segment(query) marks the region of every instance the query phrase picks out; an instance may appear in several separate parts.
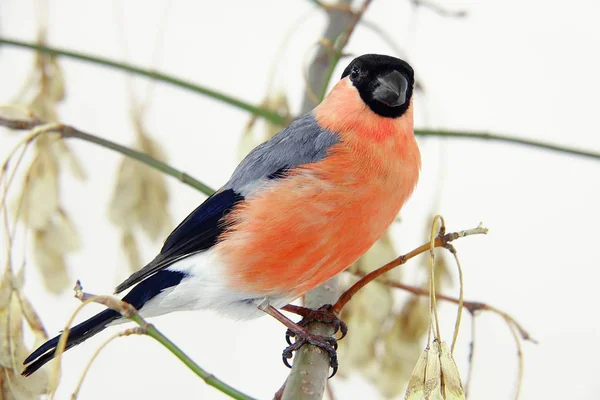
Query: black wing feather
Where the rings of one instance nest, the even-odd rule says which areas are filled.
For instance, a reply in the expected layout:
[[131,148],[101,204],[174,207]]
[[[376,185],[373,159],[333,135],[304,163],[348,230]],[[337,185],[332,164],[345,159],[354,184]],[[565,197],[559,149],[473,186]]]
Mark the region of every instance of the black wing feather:
[[115,289],[115,293],[119,293],[155,273],[167,267],[178,260],[207,249],[215,245],[219,237],[224,230],[223,219],[237,204],[244,200],[244,197],[237,193],[232,188],[215,193],[208,198],[179,224],[166,240],[159,254],[146,266],[133,274],[123,282]]

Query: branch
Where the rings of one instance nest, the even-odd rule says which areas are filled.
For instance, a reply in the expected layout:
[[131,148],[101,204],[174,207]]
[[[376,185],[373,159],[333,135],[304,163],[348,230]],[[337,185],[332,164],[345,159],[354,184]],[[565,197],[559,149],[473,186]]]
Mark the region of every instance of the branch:
[[151,337],[161,344],[188,367],[188,368],[209,385],[214,387],[223,393],[235,399],[244,400],[254,400],[245,394],[230,386],[213,375],[207,372],[198,365],[186,354],[151,324],[149,324],[139,315],[134,307],[116,298],[108,296],[95,296],[83,292],[79,280],[75,288],[75,297],[85,302],[91,301],[102,304],[120,313],[124,317],[133,321],[139,325],[141,329],[134,333],[143,334]]
[[[333,311],[339,314],[343,308],[357,292],[369,283],[387,272],[400,265],[404,264],[409,260],[418,255],[430,250],[431,244],[428,242],[406,254],[401,256],[366,275],[352,286],[345,292],[341,295],[339,299],[333,307]],[[482,234],[487,234],[488,230],[480,225],[476,228],[447,234],[441,229],[439,235],[435,238],[434,247],[444,247],[454,240],[471,235]]]
[[[51,130],[41,130],[40,133],[56,133],[60,135],[64,138],[78,138],[101,146],[110,149],[141,162],[164,173],[173,177],[207,195],[214,193],[214,189],[195,179],[189,175],[172,167],[141,152],[118,144],[91,134],[86,133],[67,125],[60,124]],[[45,123],[35,118],[28,120],[16,120],[5,118],[0,116],[0,125],[11,129],[20,130],[28,130],[45,125]],[[31,140],[35,139],[35,136],[29,139]]]
[[596,152],[576,149],[540,141],[527,139],[517,138],[503,135],[484,132],[468,132],[444,130],[423,130],[415,129],[415,135],[426,137],[439,137],[465,139],[475,139],[495,141],[521,145],[552,151],[597,159],[600,159],[600,152]]
[[[280,125],[286,123],[285,118],[278,114],[265,108],[253,105],[215,91],[183,80],[176,77],[108,59],[22,41],[0,38],[0,44],[10,45],[35,50],[39,52],[51,55],[68,57],[110,67],[153,79],[211,97],[242,109]],[[431,130],[415,130],[416,136],[491,140],[523,145],[548,150],[597,159],[600,159],[600,153],[569,148],[568,147],[526,139],[512,138],[504,135],[481,132],[472,133],[457,131]],[[309,71],[308,80],[310,91],[323,95],[326,91],[327,85],[341,56],[341,52],[337,52],[332,48],[320,48]],[[342,31],[339,27],[339,21],[346,20],[356,14],[349,12],[343,6],[329,5],[323,5],[330,16],[330,24],[324,36],[325,40],[332,44]],[[310,96],[305,96],[302,109],[304,113],[317,106]],[[343,1],[349,4],[349,0]],[[335,64],[331,63],[335,59]]]
[[105,58],[57,48],[24,41],[7,39],[0,37],[0,44],[13,46],[30,49],[52,56],[62,56],[101,65],[159,81],[174,85],[193,92],[199,93],[247,111],[253,114],[264,118],[276,124],[283,124],[286,122],[284,117],[268,109],[253,105],[236,98],[230,96],[205,87],[159,72],[141,68],[133,65]]

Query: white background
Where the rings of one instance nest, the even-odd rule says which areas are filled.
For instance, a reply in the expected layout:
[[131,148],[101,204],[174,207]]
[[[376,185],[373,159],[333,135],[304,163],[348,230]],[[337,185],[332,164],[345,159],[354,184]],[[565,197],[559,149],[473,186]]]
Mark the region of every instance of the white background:
[[[514,315],[541,344],[525,344],[525,380],[521,399],[600,398],[598,372],[600,325],[597,312],[598,246],[598,206],[600,202],[600,162],[505,144],[479,141],[419,139],[423,157],[422,175],[418,188],[403,213],[403,222],[393,228],[399,252],[423,243],[437,188],[441,185],[442,197],[436,212],[444,214],[451,230],[470,228],[482,220],[490,229],[489,236],[469,238],[456,243],[465,268],[466,298],[490,303]],[[406,52],[427,92],[416,103],[416,126],[470,130],[485,130],[600,151],[598,115],[600,85],[599,28],[600,4],[596,1],[523,1],[513,0],[444,2],[449,9],[466,9],[470,14],[465,20],[445,19],[426,9],[415,10],[404,0],[376,0],[365,17],[386,29]],[[285,89],[296,111],[303,91],[302,66],[324,27],[325,17],[308,1],[179,1],[167,6],[167,1],[89,2],[51,1],[49,40],[55,46],[122,59],[123,30],[127,38],[129,60],[229,93],[258,104],[266,91],[270,63],[286,31],[307,11],[310,15],[288,45],[275,82]],[[284,329],[270,317],[248,322],[233,322],[208,312],[188,312],[154,319],[155,324],[202,366],[235,387],[261,399],[271,398],[289,372],[280,362]],[[146,122],[150,132],[165,146],[171,164],[218,188],[236,166],[236,146],[248,117],[247,112],[159,83]],[[82,142],[71,142],[89,174],[88,182],[63,181],[63,201],[82,235],[85,247],[69,259],[70,276],[81,279],[90,292],[108,294],[129,273],[119,248],[119,235],[105,216],[120,157],[104,149]],[[111,344],[93,367],[80,395],[82,399],[129,398],[223,398],[149,338],[126,338]],[[61,58],[67,80],[68,98],[59,111],[65,123],[127,145],[133,138],[127,110],[126,77],[120,72]],[[517,361],[512,337],[503,322],[494,315],[480,316],[472,399],[512,399]],[[57,333],[78,303],[69,292],[57,297],[44,291],[35,268],[28,268],[26,290],[50,333]],[[1,35],[30,40],[36,37],[35,9],[33,1],[3,0],[0,6]],[[0,102],[6,102],[18,90],[32,63],[32,53],[3,46],[0,50]],[[68,398],[87,359],[103,339],[97,336],[66,355],[58,399]],[[178,222],[202,200],[201,194],[169,178],[173,219]],[[394,53],[372,31],[358,26],[347,50],[353,53]],[[377,392],[357,377],[332,381],[338,398],[374,398]],[[465,372],[469,329],[464,328],[455,358]],[[151,63],[156,34],[166,12],[159,63]],[[4,157],[17,138],[4,130],[0,134],[0,156]],[[441,307],[449,331],[455,308]],[[149,260],[161,245],[154,242],[143,255]],[[119,13],[125,22],[124,30],[117,23]],[[338,77],[346,62],[341,63],[335,73]],[[138,80],[138,88],[146,88],[146,81]]]

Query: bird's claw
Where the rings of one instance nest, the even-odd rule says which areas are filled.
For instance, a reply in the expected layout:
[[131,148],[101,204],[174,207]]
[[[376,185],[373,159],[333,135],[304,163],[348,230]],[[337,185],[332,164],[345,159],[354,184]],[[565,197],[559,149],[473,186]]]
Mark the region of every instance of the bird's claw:
[[294,334],[289,336],[297,337],[295,343],[290,343],[288,335],[285,336],[290,346],[284,349],[282,356],[283,363],[289,368],[292,368],[288,361],[293,357],[293,352],[301,348],[305,344],[310,344],[320,348],[328,354],[330,362],[330,366],[333,370],[329,378],[333,377],[336,373],[338,369],[337,350],[338,347],[336,339],[332,337],[316,335],[307,332],[307,333]]
[[[304,327],[312,322],[319,322],[331,325],[334,329],[334,335],[339,331],[342,335],[337,339],[340,340],[346,336],[348,329],[346,323],[344,323],[332,309],[332,305],[327,304],[315,310],[309,308],[299,307],[294,307],[296,308],[293,312],[304,317],[296,324],[302,327]],[[286,332],[286,341],[290,346],[292,343],[290,338],[295,336],[294,332],[289,329]]]

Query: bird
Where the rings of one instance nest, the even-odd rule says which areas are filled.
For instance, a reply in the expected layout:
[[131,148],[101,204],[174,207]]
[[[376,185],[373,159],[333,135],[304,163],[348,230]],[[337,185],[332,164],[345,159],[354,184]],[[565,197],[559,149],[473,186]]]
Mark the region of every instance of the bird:
[[[122,299],[136,308],[142,317],[153,317],[174,311],[208,309],[238,319],[250,319],[269,314],[284,323],[298,339],[284,352],[284,359],[304,343],[316,344],[329,352],[334,373],[337,368],[334,339],[313,335],[284,316],[278,309],[297,311],[302,308],[288,304],[349,267],[384,234],[414,190],[421,168],[420,152],[414,136],[412,99],[415,73],[407,62],[388,55],[366,54],[353,59],[344,70],[341,77],[322,102],[311,111],[299,117],[275,136],[255,148],[242,160],[226,183],[188,215],[169,235],[155,258],[116,287],[115,294],[130,290]],[[67,350],[120,321],[122,317],[116,310],[107,309],[71,328],[66,345]],[[43,344],[24,360],[23,376],[29,376],[53,358],[59,339],[58,335]],[[308,317],[311,312],[296,312]]]

